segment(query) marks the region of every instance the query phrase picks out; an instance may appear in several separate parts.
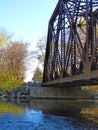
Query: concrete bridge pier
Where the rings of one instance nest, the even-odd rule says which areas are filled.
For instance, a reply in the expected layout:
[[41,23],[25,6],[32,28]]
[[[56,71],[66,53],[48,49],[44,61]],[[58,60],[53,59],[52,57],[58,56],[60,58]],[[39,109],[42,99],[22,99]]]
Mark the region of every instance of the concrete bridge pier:
[[88,87],[68,87],[70,88],[66,87],[31,87],[30,90],[30,98],[33,99],[37,98],[40,99],[98,99],[98,91],[97,89],[93,89]]

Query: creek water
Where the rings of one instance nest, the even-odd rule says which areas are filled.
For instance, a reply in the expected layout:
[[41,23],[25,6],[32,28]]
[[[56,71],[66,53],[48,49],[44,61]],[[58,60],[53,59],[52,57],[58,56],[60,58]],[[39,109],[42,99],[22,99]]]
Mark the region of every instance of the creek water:
[[81,101],[83,100],[31,100],[28,102],[23,102],[19,101],[10,103],[8,102],[4,102],[0,101],[0,130],[98,130],[98,100],[93,101],[89,100]]

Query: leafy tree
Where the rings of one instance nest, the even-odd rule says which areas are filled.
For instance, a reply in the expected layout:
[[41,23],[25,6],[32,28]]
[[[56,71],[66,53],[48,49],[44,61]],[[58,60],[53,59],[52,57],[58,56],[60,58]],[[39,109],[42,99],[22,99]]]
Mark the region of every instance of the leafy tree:
[[34,82],[38,82],[36,81],[42,82],[42,77],[43,75],[41,70],[37,67],[34,74],[33,79]]
[[11,37],[5,33],[1,32],[0,33],[0,89],[3,90],[7,90],[11,89],[10,90],[15,88],[19,86],[23,83],[24,76],[25,70],[25,61],[27,54],[26,44],[23,43],[25,42],[21,42],[19,41],[15,42],[11,41]]
[[0,27],[0,51],[6,47],[10,42],[11,40],[12,34],[7,33],[7,32],[4,28]]
[[20,42],[13,42],[12,46],[8,49],[6,51],[4,56],[4,60],[5,66],[4,64],[5,70],[8,74],[9,76],[14,78],[18,80],[19,80],[23,79],[25,68],[25,63],[26,53],[26,49],[24,44]]
[[4,66],[3,63],[4,65],[3,60],[4,55],[6,48],[7,50],[7,47],[9,44],[11,40],[12,35],[11,35],[8,33],[7,32],[4,28],[0,27],[0,70],[3,70]]

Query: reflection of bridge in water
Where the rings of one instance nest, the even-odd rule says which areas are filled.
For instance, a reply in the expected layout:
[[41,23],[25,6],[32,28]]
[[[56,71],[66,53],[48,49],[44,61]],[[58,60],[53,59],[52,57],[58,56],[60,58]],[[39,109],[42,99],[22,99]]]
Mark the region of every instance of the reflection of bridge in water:
[[98,1],[96,0],[59,0],[55,9],[50,19],[49,24],[47,40],[47,41],[44,70],[43,81],[43,85],[60,84],[64,84],[68,85],[71,83],[75,84],[78,83],[81,85],[84,84],[94,84],[98,83]]

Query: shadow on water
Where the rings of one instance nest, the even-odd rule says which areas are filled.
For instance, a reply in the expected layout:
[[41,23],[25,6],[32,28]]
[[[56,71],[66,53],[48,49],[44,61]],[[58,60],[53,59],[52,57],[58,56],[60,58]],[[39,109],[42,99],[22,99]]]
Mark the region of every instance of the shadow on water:
[[[86,101],[78,100],[31,100],[28,102],[23,102],[19,101],[11,103],[4,102],[0,102],[0,128],[3,128],[1,130],[4,128],[6,128],[6,130],[11,130],[8,128],[13,128],[15,125],[13,122],[11,118],[14,117],[14,123],[16,122],[17,125],[16,130],[36,130],[53,130],[51,129],[58,130],[81,130],[92,129],[97,130],[98,128],[98,100],[91,100],[93,101],[85,100]],[[5,118],[5,114],[7,117],[7,125],[4,126],[3,119]],[[12,124],[11,124],[8,122],[12,122]]]

